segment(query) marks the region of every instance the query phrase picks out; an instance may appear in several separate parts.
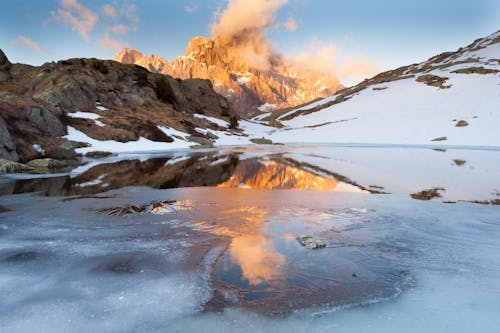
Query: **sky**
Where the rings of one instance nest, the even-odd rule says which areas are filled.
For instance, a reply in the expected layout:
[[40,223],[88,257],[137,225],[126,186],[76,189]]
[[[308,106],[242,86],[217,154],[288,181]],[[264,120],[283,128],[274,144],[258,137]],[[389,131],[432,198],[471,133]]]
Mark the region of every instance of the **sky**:
[[[327,57],[334,57],[337,64],[344,64],[354,59],[356,64],[369,63],[381,71],[422,61],[441,52],[455,50],[470,43],[477,38],[486,36],[500,29],[500,0],[422,0],[416,1],[386,0],[245,0],[245,4],[261,3],[266,9],[270,19],[265,26],[265,36],[278,53],[290,55],[302,55],[328,49]],[[39,65],[45,62],[77,57],[90,57],[110,59],[123,47],[137,49],[146,54],[152,53],[171,59],[183,54],[189,40],[198,35],[210,37],[214,26],[231,3],[244,0],[110,0],[105,1],[89,0],[28,0],[16,1],[0,0],[0,47],[11,61]],[[257,21],[260,17],[260,11],[255,15]],[[249,8],[247,15],[254,15]]]

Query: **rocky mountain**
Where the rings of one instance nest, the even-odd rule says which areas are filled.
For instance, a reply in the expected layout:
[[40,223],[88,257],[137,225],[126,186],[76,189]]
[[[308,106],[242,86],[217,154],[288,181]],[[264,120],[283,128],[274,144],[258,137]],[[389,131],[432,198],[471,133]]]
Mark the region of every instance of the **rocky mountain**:
[[273,56],[269,68],[258,69],[241,58],[239,48],[232,48],[230,43],[202,37],[195,37],[189,43],[184,55],[170,61],[155,55],[146,56],[136,50],[125,49],[116,55],[115,60],[124,63],[141,65],[153,72],[167,74],[179,79],[199,78],[208,79],[212,81],[216,91],[226,97],[233,105],[238,114],[242,116],[253,115],[274,109],[299,105],[312,100],[329,96],[342,87],[339,81],[333,76],[299,69],[288,66],[279,56]]
[[478,39],[469,45],[452,52],[446,52],[435,56],[421,63],[406,66],[379,74],[356,85],[342,90],[330,97],[310,104],[289,110],[269,113],[258,116],[253,120],[259,123],[283,127],[278,129],[260,131],[259,127],[252,125],[253,135],[270,139],[279,142],[325,142],[348,143],[468,145],[487,146],[499,146],[500,112],[500,97],[499,93],[500,77],[500,30],[487,37]]
[[199,79],[177,80],[169,76],[150,72],[139,66],[94,59],[73,59],[47,63],[39,67],[20,64],[11,64],[4,53],[0,51],[0,158],[18,162],[44,159],[31,164],[34,168],[39,165],[64,165],[48,159],[55,159],[75,162],[79,155],[75,149],[82,153],[100,150],[122,151],[142,149],[149,150],[195,146],[210,146],[217,137],[214,133],[240,134],[233,128],[237,126],[237,118],[230,105],[224,97],[214,92],[211,81]]

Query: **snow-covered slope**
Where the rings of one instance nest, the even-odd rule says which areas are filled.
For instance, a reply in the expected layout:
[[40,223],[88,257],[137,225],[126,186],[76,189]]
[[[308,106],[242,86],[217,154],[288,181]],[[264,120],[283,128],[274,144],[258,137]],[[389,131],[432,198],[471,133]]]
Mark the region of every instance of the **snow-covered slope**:
[[455,52],[444,53],[434,57],[425,62],[400,68],[380,74],[355,86],[342,90],[331,97],[282,114],[270,113],[268,117],[260,116],[255,120],[261,123],[273,122],[277,121],[286,127],[258,134],[279,142],[312,142],[403,144],[428,144],[432,143],[462,145],[500,146],[500,30],[487,37],[477,40],[470,45]]

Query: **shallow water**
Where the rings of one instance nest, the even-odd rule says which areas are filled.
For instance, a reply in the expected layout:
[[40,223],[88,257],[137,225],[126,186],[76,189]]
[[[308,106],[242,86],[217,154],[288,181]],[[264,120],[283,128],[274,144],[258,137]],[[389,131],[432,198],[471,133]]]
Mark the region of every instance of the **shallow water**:
[[[472,200],[494,200],[498,195],[500,174],[499,151],[445,151],[347,147],[279,147],[267,148],[235,148],[191,154],[133,156],[94,161],[70,174],[34,179],[20,175],[0,179],[0,205],[5,211],[0,213],[0,321],[7,331],[175,331],[385,331],[448,331],[495,330],[500,323],[497,315],[500,311],[500,207],[468,203]],[[411,199],[410,194],[432,187],[444,187],[441,196],[428,201]],[[308,234],[326,243],[323,249],[310,250],[301,246],[295,237]],[[452,160],[460,158],[468,162],[459,166]],[[442,201],[459,201],[453,205]]]

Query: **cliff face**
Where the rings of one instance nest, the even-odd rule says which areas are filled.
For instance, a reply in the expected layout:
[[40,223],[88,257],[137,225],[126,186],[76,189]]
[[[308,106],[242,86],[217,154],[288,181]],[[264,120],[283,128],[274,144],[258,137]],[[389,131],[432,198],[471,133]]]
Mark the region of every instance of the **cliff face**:
[[179,57],[172,61],[153,55],[145,56],[136,50],[125,49],[116,55],[115,60],[124,63],[134,63],[155,72],[167,74],[180,79],[197,78],[209,79],[213,84],[216,91],[226,97],[233,105],[237,113],[243,116],[255,115],[263,111],[270,111],[274,109],[298,105],[315,99],[330,96],[343,86],[335,77],[292,69],[279,56],[272,59],[270,68],[258,70],[240,57],[236,49],[231,48],[229,44],[202,37],[195,37],[189,43],[184,56]]
[[140,66],[122,64],[117,62],[92,59],[73,59],[49,63],[36,67],[20,64],[11,64],[0,50],[0,158],[24,162],[39,158],[78,159],[75,149],[98,143],[105,151],[106,145],[133,142],[141,142],[150,146],[157,142],[161,143],[210,146],[215,136],[208,131],[231,131],[237,124],[236,116],[226,99],[214,91],[210,81],[198,79],[176,80],[169,76],[149,72]]

